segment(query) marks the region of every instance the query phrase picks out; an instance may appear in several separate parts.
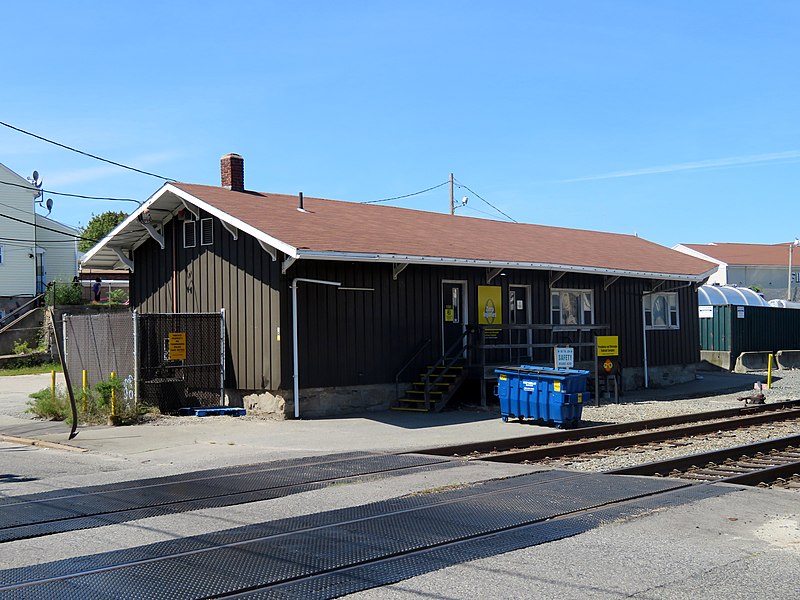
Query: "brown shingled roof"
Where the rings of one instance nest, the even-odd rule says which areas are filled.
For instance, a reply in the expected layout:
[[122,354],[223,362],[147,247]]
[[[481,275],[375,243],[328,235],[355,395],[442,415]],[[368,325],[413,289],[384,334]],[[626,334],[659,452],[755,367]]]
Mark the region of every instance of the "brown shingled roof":
[[682,244],[686,247],[714,258],[729,265],[768,265],[785,266],[788,261],[788,249],[789,243],[777,244],[711,243],[713,244]]
[[253,192],[235,192],[219,187],[180,183],[174,186],[239,220],[301,251],[394,255],[498,262],[518,262],[698,277],[715,269],[715,265],[631,235],[498,221],[392,207],[305,197],[304,212],[298,211],[298,198],[294,196]]

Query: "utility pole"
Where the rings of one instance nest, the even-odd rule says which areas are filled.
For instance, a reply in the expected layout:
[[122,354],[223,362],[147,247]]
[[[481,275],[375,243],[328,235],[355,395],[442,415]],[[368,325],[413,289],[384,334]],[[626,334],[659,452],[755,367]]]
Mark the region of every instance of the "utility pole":
[[453,173],[450,173],[449,178],[450,203],[450,215],[454,215],[455,206],[454,205],[454,177]]

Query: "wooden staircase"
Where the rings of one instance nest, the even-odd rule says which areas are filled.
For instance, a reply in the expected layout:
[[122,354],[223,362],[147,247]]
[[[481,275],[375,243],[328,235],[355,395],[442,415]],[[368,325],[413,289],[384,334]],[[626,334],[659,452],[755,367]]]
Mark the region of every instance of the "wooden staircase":
[[392,410],[415,412],[440,412],[465,380],[467,376],[467,372],[463,365],[459,364],[446,365],[438,364],[427,367],[426,371],[420,374],[419,379],[412,384],[403,397],[399,398],[397,406],[392,407]]

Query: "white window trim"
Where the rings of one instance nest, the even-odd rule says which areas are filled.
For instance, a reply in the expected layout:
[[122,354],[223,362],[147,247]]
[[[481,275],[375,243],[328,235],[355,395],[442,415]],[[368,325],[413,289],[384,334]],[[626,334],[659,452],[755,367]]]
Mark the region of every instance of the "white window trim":
[[[566,288],[550,288],[550,317],[552,325],[561,325],[561,321],[560,317],[562,308],[559,306],[559,322],[553,322],[553,314],[554,310],[553,305],[553,298],[554,294],[566,292],[570,292],[584,294],[588,294],[591,305],[591,319],[589,323],[580,323],[576,325],[593,325],[595,321],[594,291],[590,289]],[[581,309],[581,319],[583,315],[583,311]]]
[[[667,292],[654,293],[643,296],[643,313],[644,325],[646,330],[680,330],[680,316],[679,297],[677,292]],[[665,297],[667,304],[667,317],[669,321],[666,325],[653,325],[652,312],[652,307],[658,297]],[[647,316],[650,312],[650,325],[647,324]],[[672,323],[673,306],[674,310],[675,322]]]
[[0,244],[0,265],[3,265],[4,263],[5,252],[4,249],[4,245]]
[[[204,218],[200,220],[200,246],[206,246],[213,245],[213,218]],[[210,237],[209,241],[205,239],[203,233],[205,229],[204,225],[207,221],[210,225],[209,233]]]
[[[193,248],[197,246],[197,234],[196,221],[190,220],[185,220],[183,224],[183,248]],[[191,225],[194,234],[193,237],[193,244],[188,246],[187,242],[187,238],[186,234],[188,225]]]

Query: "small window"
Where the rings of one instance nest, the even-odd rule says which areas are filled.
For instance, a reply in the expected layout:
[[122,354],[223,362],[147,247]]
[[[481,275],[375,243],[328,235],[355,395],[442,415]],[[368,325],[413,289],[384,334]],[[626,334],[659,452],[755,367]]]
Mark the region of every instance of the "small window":
[[192,248],[196,246],[196,225],[195,221],[184,221],[184,248]]
[[213,218],[205,218],[200,220],[201,226],[201,245],[213,245]]
[[643,302],[645,326],[648,329],[679,329],[678,294],[666,292],[662,293],[644,295]]
[[584,325],[593,324],[594,320],[593,315],[593,292],[590,290],[552,290],[551,295],[551,320],[552,324],[568,325]]

